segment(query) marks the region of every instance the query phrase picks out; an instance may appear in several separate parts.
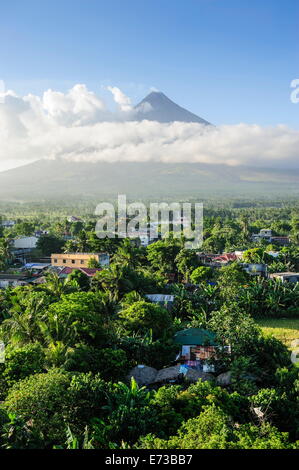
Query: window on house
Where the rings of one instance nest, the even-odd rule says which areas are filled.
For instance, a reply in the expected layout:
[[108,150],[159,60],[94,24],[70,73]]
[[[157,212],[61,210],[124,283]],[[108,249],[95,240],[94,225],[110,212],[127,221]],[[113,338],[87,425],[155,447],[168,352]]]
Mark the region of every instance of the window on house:
[[65,264],[66,263],[66,259],[63,259],[63,263]]
[[82,260],[80,262],[82,266],[84,264],[84,260]]
[[72,264],[75,264],[75,260],[71,260]]
[[54,263],[57,263],[59,261],[56,259],[54,259]]

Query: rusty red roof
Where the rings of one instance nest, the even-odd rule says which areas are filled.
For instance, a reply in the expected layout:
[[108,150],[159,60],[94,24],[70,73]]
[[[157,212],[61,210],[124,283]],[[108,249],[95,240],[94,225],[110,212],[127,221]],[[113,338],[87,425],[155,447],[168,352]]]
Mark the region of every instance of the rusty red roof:
[[65,267],[60,271],[59,275],[67,275],[71,273],[75,270],[79,270],[85,274],[89,277],[93,277],[96,273],[102,270],[101,268],[84,268],[78,267],[80,268],[70,267]]
[[237,257],[235,253],[225,253],[223,254],[218,256],[214,258],[214,261],[225,262],[233,261],[237,260]]

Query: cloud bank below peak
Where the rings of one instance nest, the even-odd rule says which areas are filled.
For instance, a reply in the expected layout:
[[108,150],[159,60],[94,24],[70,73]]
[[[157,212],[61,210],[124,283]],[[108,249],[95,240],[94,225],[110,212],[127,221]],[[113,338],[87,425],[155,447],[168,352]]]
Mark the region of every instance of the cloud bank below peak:
[[153,108],[145,101],[141,107],[134,108],[130,99],[118,87],[108,87],[117,106],[116,112],[109,111],[101,97],[91,91],[83,84],[77,84],[66,93],[50,90],[45,91],[42,96],[30,95],[20,97],[10,90],[5,94],[3,103],[0,102],[0,169],[11,161],[25,163],[43,158],[53,159],[62,158],[71,161],[84,161],[88,162],[105,161],[109,162],[130,161],[142,162],[155,161],[174,163],[179,162],[198,162],[214,164],[239,165],[246,165],[264,167],[299,167],[299,131],[283,125],[264,127],[254,124],[223,125],[218,127],[204,125],[194,122],[160,122],[147,119],[147,113]]

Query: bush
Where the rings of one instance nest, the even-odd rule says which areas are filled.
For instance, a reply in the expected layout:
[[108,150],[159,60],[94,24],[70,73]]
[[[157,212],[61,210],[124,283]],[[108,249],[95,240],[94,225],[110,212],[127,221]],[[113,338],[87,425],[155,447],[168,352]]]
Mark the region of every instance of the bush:
[[290,358],[290,353],[287,347],[279,340],[271,336],[265,336],[260,334],[255,342],[252,343],[248,346],[247,355],[253,357],[257,367],[261,372],[261,379],[264,386],[275,385],[275,373],[278,368],[289,366],[291,365]]
[[37,374],[29,377],[15,384],[9,392],[3,406],[11,413],[14,413],[26,422],[31,421],[33,428],[42,435],[45,441],[45,446],[65,439],[65,429],[66,425],[63,418],[63,413],[68,401],[67,392],[71,379],[70,374],[57,370],[52,370],[46,374]]
[[132,379],[130,386],[120,382],[117,384],[110,384],[108,392],[107,390],[108,400],[108,405],[105,407],[107,414],[104,420],[94,420],[94,439],[99,447],[106,447],[110,441],[118,445],[124,440],[130,444],[135,443],[140,435],[146,434],[156,428],[157,422],[157,417],[154,409],[149,406],[151,393],[143,388],[139,388],[135,380]]
[[44,368],[45,355],[42,346],[37,343],[35,344],[30,344],[20,348],[12,349],[7,348],[6,353],[5,365],[5,369],[3,375],[6,379],[8,386],[10,387],[20,380],[24,379],[30,375],[42,372]]
[[264,414],[264,420],[269,421],[283,431],[290,433],[293,439],[299,438],[299,412],[298,408],[297,397],[292,399],[289,398],[286,393],[282,393],[272,388],[270,389],[260,389],[257,394],[251,397],[251,401],[253,406],[260,409]]
[[70,371],[88,372],[99,373],[101,377],[108,381],[119,381],[124,379],[130,367],[130,362],[128,361],[126,353],[121,349],[115,349],[109,348],[97,349],[97,348],[85,345],[81,345],[68,353],[66,361],[64,365],[64,369]]
[[0,422],[0,431],[1,435],[0,442],[0,447],[6,449],[36,449],[43,448],[42,436],[37,432],[31,428],[30,423],[28,424],[22,419],[15,415],[16,414],[9,413],[6,418],[2,426],[1,425],[1,419]]
[[260,335],[260,331],[255,322],[246,312],[239,308],[239,306],[234,303],[224,304],[218,311],[212,312],[211,318],[207,327],[217,334],[219,342],[227,345],[231,345],[232,353],[232,359],[243,355],[247,356],[249,348],[254,349]]
[[189,420],[182,425],[177,435],[172,437],[168,440],[157,439],[153,434],[141,438],[137,448],[148,449],[286,449],[295,448],[295,445],[290,444],[288,440],[288,434],[279,432],[276,428],[267,423],[257,426],[250,424],[244,424],[236,427],[231,419],[219,408],[214,405],[206,407],[203,412],[197,417]]
[[63,295],[60,301],[52,304],[48,311],[48,317],[47,321],[50,325],[50,332],[55,341],[61,341],[69,346],[73,346],[78,343],[101,344],[105,337],[105,332],[103,328],[104,319],[101,314],[102,307],[96,294],[89,292],[79,292],[77,293]]
[[195,284],[199,284],[202,281],[212,280],[214,274],[212,268],[208,267],[200,266],[193,271],[190,277],[191,282]]
[[105,415],[104,407],[107,406],[108,394],[108,385],[101,379],[100,375],[94,375],[90,373],[86,374],[79,373],[72,376],[67,392],[67,402],[64,408],[64,412],[63,416],[66,423],[70,425],[71,429],[76,433],[74,434],[83,435],[86,426],[90,424],[93,418],[100,418]]
[[170,313],[165,309],[158,305],[149,303],[144,301],[139,301],[134,303],[126,309],[122,310],[119,314],[120,319],[129,333],[138,332],[145,334],[151,329],[153,333],[153,337],[156,338],[164,336],[172,328],[172,321]]
[[164,340],[160,340],[152,341],[150,337],[141,338],[135,337],[123,337],[118,341],[118,345],[126,352],[128,359],[133,366],[137,364],[143,364],[159,369],[172,362],[177,354],[179,349],[178,345],[174,344],[171,338]]
[[9,392],[3,406],[9,413],[13,413],[25,422],[29,422],[33,431],[37,434],[42,436],[45,447],[50,447],[56,444],[64,444],[66,430],[68,425],[80,434],[84,433],[85,427],[93,417],[101,416],[102,408],[107,402],[106,384],[100,377],[89,374],[72,374],[61,370],[53,369],[45,374],[36,374],[17,383]]

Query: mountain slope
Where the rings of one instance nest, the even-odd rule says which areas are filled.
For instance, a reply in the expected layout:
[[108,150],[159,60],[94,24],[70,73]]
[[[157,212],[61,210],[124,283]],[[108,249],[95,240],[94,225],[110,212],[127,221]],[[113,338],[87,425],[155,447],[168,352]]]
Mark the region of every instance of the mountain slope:
[[193,163],[187,164],[146,163],[124,162],[112,164],[104,162],[91,163],[69,162],[62,160],[41,160],[34,163],[8,171],[0,173],[0,200],[41,200],[65,198],[91,198],[95,199],[114,198],[119,194],[125,194],[130,198],[144,198],[159,201],[159,198],[185,198],[196,197],[200,200],[204,198],[254,196],[299,196],[299,170],[282,170],[260,169],[245,167],[229,167],[225,165],[213,165]]
[[166,95],[161,92],[152,92],[146,97],[135,107],[136,115],[135,114],[137,120],[143,120],[145,119],[164,123],[176,121],[185,122],[193,122],[206,125],[210,125],[210,123],[196,115],[181,107],[169,99]]

